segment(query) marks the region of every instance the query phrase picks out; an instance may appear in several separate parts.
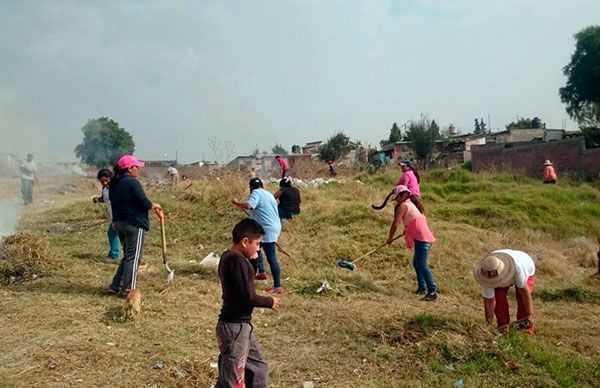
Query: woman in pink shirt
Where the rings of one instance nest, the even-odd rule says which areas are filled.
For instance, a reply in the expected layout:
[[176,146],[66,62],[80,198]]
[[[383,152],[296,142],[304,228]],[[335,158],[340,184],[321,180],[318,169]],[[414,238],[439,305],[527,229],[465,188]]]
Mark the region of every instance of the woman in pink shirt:
[[281,169],[281,177],[282,179],[286,177],[289,167],[288,161],[278,155],[275,158],[279,165]]
[[552,163],[551,164],[550,160],[545,160],[544,165],[544,176],[543,183],[546,184],[555,184],[557,179],[556,173]]
[[432,245],[436,240],[429,228],[427,222],[422,205],[416,197],[405,185],[397,185],[392,196],[397,202],[394,213],[394,219],[390,227],[387,243],[392,244],[397,229],[401,220],[403,222],[405,239],[407,248],[411,248],[414,246],[415,251],[413,259],[413,263],[416,273],[418,287],[415,293],[420,294],[425,294],[422,300],[429,301],[433,301],[437,299],[438,295],[436,289],[436,285],[431,274],[427,261],[429,251]]
[[395,186],[402,185],[407,186],[411,194],[420,199],[420,188],[419,186],[420,182],[420,178],[411,161],[405,160],[398,163],[401,168],[402,174]]

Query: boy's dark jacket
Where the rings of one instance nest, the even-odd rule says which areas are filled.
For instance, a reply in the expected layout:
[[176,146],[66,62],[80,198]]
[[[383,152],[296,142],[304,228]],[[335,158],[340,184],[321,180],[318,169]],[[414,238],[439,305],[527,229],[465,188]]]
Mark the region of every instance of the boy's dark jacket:
[[250,322],[253,310],[256,307],[272,308],[274,298],[261,296],[256,294],[254,282],[254,270],[249,260],[240,253],[232,250],[226,250],[221,256],[218,269],[222,287],[222,291],[223,305],[219,316],[219,320],[225,322]]

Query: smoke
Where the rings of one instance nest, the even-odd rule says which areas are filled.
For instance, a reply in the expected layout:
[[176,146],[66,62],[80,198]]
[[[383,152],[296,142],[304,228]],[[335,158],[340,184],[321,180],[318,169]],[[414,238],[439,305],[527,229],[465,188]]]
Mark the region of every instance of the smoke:
[[11,199],[4,199],[0,200],[0,238],[6,237],[6,236],[14,234],[19,216],[21,211],[21,207],[17,198]]

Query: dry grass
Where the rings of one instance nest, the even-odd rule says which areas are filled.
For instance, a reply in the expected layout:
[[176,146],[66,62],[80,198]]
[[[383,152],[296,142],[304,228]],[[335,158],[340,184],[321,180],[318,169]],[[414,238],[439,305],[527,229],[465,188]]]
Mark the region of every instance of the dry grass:
[[[384,184],[362,184],[345,176],[345,183],[334,183],[318,189],[303,189],[302,215],[285,226],[279,243],[293,258],[279,255],[286,290],[281,311],[255,310],[254,323],[258,339],[270,365],[271,387],[299,387],[304,380],[325,387],[448,386],[461,377],[467,386],[563,386],[594,386],[599,381],[598,304],[592,299],[534,299],[538,318],[537,335],[531,338],[515,333],[502,338],[484,325],[479,290],[472,280],[472,263],[492,249],[510,246],[539,256],[536,290],[556,294],[578,285],[588,296],[598,292],[599,284],[585,280],[593,271],[590,255],[596,254],[591,234],[587,239],[557,238],[538,231],[507,227],[487,230],[430,216],[431,227],[438,238],[431,255],[433,274],[440,287],[441,299],[434,303],[421,302],[412,292],[416,288],[410,253],[401,242],[382,249],[358,263],[356,273],[340,269],[335,264],[338,259],[352,260],[384,241],[391,217],[391,207],[377,213],[368,206],[380,202],[389,188]],[[119,321],[121,301],[103,294],[117,266],[106,261],[106,224],[99,209],[91,203],[93,179],[73,183],[82,190],[63,195],[52,189],[44,193],[46,203],[38,203],[26,209],[19,229],[50,241],[62,270],[40,279],[2,287],[0,324],[8,334],[0,339],[0,370],[0,385],[31,386],[62,386],[80,383],[87,386],[211,386],[217,371],[209,366],[219,356],[214,331],[220,305],[220,286],[216,273],[199,269],[197,263],[211,251],[219,252],[228,247],[231,228],[244,214],[228,202],[232,197],[245,198],[248,194],[245,179],[233,177],[219,182],[194,182],[194,197],[187,198],[178,191],[160,190],[147,192],[166,209],[169,258],[175,273],[175,284],[161,295],[165,278],[160,262],[160,237],[155,219],[147,236],[144,257],[152,268],[140,274],[139,284],[144,295],[144,309],[138,323]],[[320,295],[314,292],[326,278],[335,291]],[[161,360],[165,368],[152,369]],[[437,204],[430,202],[433,215]],[[48,228],[60,224],[69,228]]]
[[1,247],[4,259],[0,261],[0,279],[6,283],[13,283],[17,281],[31,280],[48,274],[55,269],[57,259],[56,258],[57,254],[50,248],[48,240],[44,236],[22,233],[23,234],[12,235],[5,238]]

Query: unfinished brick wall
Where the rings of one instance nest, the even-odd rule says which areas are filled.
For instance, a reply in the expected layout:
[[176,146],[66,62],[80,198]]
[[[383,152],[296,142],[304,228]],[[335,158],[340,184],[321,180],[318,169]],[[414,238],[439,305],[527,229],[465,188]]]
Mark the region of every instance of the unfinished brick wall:
[[583,136],[559,141],[546,142],[514,143],[472,146],[472,165],[474,171],[489,171],[520,172],[527,175],[541,177],[543,173],[543,162],[547,159],[552,161],[559,176],[561,172],[582,173],[589,177],[597,177],[600,172],[600,150],[585,150]]

